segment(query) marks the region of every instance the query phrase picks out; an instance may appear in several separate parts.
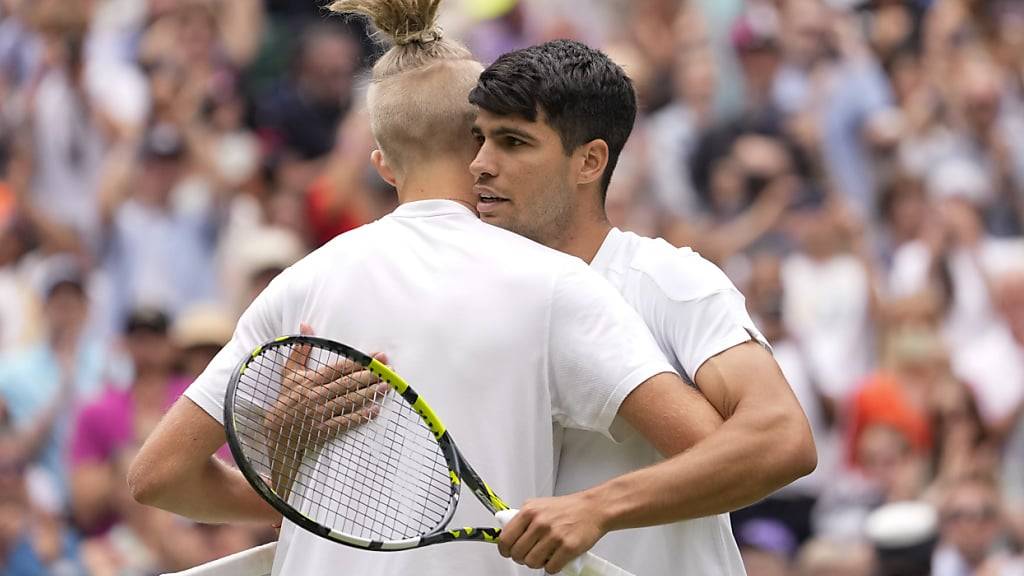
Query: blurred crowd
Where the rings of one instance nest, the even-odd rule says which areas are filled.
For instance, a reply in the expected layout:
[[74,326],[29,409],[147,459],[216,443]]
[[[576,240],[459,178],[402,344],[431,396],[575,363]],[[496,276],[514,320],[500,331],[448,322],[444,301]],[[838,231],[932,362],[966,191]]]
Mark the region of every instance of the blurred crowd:
[[[576,38],[606,50],[633,77],[643,110],[608,194],[613,224],[695,249],[722,267],[746,295],[749,308],[807,413],[820,451],[816,473],[732,517],[750,576],[1024,576],[1024,1],[997,0],[448,0],[442,23],[487,63],[505,51],[558,37]],[[229,337],[237,316],[276,274],[328,239],[389,213],[397,199],[366,162],[374,145],[361,102],[366,69],[380,51],[361,21],[327,16],[314,0],[0,0],[0,575],[139,576],[186,568],[275,538],[272,529],[203,526],[132,503],[124,480],[126,464],[169,406]]]

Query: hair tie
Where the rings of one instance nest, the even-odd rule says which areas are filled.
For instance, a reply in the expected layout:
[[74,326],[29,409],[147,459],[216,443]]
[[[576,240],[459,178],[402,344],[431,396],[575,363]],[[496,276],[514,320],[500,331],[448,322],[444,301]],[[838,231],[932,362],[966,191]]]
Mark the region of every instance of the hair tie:
[[426,30],[406,35],[400,38],[395,38],[395,45],[402,46],[414,43],[425,44],[430,44],[439,40],[442,38],[443,34],[442,30],[438,28],[434,28]]

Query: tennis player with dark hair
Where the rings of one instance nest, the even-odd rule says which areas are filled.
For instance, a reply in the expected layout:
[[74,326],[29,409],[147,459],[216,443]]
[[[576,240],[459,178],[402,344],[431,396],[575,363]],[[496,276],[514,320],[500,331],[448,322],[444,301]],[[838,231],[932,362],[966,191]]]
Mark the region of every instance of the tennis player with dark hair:
[[[332,4],[333,11],[367,14],[396,45],[375,64],[368,98],[372,129],[379,146],[371,158],[381,175],[396,186],[402,204],[391,216],[340,236],[280,274],[243,314],[232,338],[160,424],[138,454],[128,478],[136,500],[206,522],[277,522],[281,518],[249,486],[240,473],[212,456],[224,442],[223,413],[227,384],[239,361],[264,342],[309,324],[322,336],[365,350],[385,350],[393,367],[430,400],[477,471],[513,504],[554,493],[554,468],[563,432],[572,428],[611,436],[616,415],[665,455],[678,455],[723,424],[720,415],[700,394],[686,386],[666,360],[640,318],[606,282],[579,260],[478,220],[472,177],[467,168],[478,149],[470,135],[475,110],[465,99],[483,69],[461,45],[443,38],[435,23],[438,0],[344,0]],[[529,574],[485,545],[436,546],[405,552],[370,552],[337,545],[287,523],[283,524],[273,573],[293,576],[326,574],[378,575]],[[632,498],[613,484],[532,505],[517,525],[529,528],[534,517],[545,524],[501,541],[513,547],[524,537],[532,552],[528,562],[553,574],[603,536],[608,526],[644,525],[677,517],[669,506],[640,512],[624,504]],[[456,511],[453,526],[494,525],[480,505],[462,501]],[[686,490],[673,480],[676,469],[666,466],[649,477],[663,489]],[[336,389],[321,381],[323,391]]]
[[[688,518],[692,520],[633,530],[613,532],[599,542],[594,552],[626,569],[649,576],[688,574],[737,576],[745,573],[726,513],[756,501],[815,469],[817,452],[803,411],[746,310],[743,296],[719,269],[689,249],[677,249],[662,240],[645,238],[611,227],[605,212],[605,197],[616,163],[634,125],[637,108],[633,86],[621,68],[602,53],[577,42],[555,41],[504,55],[483,72],[469,100],[480,109],[473,131],[481,148],[471,166],[479,201],[477,207],[482,220],[580,258],[601,274],[637,309],[672,365],[714,405],[727,421],[718,431],[681,456],[668,461],[677,474],[663,475],[664,467],[642,468],[663,460],[658,450],[636,433],[618,443],[587,431],[567,430],[561,448],[555,492],[562,495],[607,482],[628,496],[608,509],[610,529],[625,528],[620,522],[649,516],[660,508],[666,521]],[[545,527],[543,500],[536,518],[523,514],[506,527],[501,553],[532,566],[531,538],[519,535]]]

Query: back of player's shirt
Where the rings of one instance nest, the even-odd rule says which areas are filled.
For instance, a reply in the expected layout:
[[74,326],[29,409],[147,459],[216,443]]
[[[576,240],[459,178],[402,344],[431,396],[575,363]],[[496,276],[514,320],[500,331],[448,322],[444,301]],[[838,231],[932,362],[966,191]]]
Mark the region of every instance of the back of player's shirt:
[[[641,315],[667,358],[680,374],[692,381],[701,365],[710,357],[753,338],[763,341],[745,309],[743,296],[717,267],[688,249],[678,250],[662,240],[649,239],[614,229],[609,234],[592,263],[592,268],[603,275]],[[680,523],[609,533],[594,547],[596,553],[632,572],[646,576],[674,576],[680,574],[699,574],[703,576],[742,576],[745,572],[728,516],[724,514]],[[602,435],[568,429],[564,436],[555,491],[558,495],[573,492],[663,460],[657,450],[628,427],[616,427],[617,444]]]
[[[430,401],[473,466],[506,501],[514,503],[553,493],[553,467],[562,426],[606,433],[622,400],[635,386],[657,373],[671,370],[639,318],[610,286],[581,262],[479,221],[468,209],[449,201],[422,201],[401,206],[395,213],[377,222],[341,236],[281,274],[242,317],[233,339],[186,394],[215,417],[222,419],[223,392],[234,365],[257,344],[282,334],[297,332],[300,322],[308,322],[318,336],[340,341],[362,350],[386,352],[393,368]],[[366,552],[331,543],[286,524],[275,564],[275,574],[302,575],[335,572],[349,574],[517,574],[523,572],[497,554],[496,547],[477,544],[456,544],[400,553]],[[495,521],[468,492],[460,501],[452,526],[491,526]]]

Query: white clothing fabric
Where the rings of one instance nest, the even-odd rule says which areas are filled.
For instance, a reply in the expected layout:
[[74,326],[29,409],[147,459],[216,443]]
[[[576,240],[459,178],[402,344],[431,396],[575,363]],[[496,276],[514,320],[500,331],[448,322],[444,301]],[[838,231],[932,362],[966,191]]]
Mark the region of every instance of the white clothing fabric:
[[870,316],[870,288],[868,274],[861,262],[853,255],[839,255],[820,262],[800,253],[787,257],[783,263],[782,278],[784,289],[784,320],[787,328],[804,350],[811,373],[816,377],[822,392],[831,397],[841,399],[852,393],[857,383],[868,374],[873,364],[873,332]]
[[[611,287],[579,260],[479,221],[469,209],[450,201],[428,200],[404,204],[386,218],[339,236],[279,275],[242,316],[232,339],[185,394],[220,422],[228,379],[239,361],[258,345],[277,336],[298,331],[300,322],[309,322],[316,334],[368,352],[385,351],[389,362],[434,408],[473,467],[510,505],[552,494],[556,461],[563,427],[607,433],[622,400],[638,385],[657,373],[673,372],[640,319]],[[347,574],[446,576],[452,574],[522,575],[535,573],[501,557],[493,546],[478,544],[439,546],[404,552],[367,552],[331,543],[286,523],[274,565],[274,575],[312,576],[334,571]],[[451,526],[496,526],[495,521],[470,494],[463,494]]]
[[[670,363],[691,382],[701,365],[710,357],[753,338],[764,342],[745,309],[744,298],[722,271],[690,249],[677,249],[663,240],[656,240],[612,229],[592,262],[592,267],[603,275],[641,315]],[[593,551],[631,572],[648,576],[674,576],[680,574],[699,574],[703,576],[742,576],[745,572],[727,514],[667,525],[611,532],[599,541]],[[616,424],[616,443],[597,434],[574,430],[565,431],[555,490],[557,494],[571,493],[663,460],[657,450],[624,423]]]

